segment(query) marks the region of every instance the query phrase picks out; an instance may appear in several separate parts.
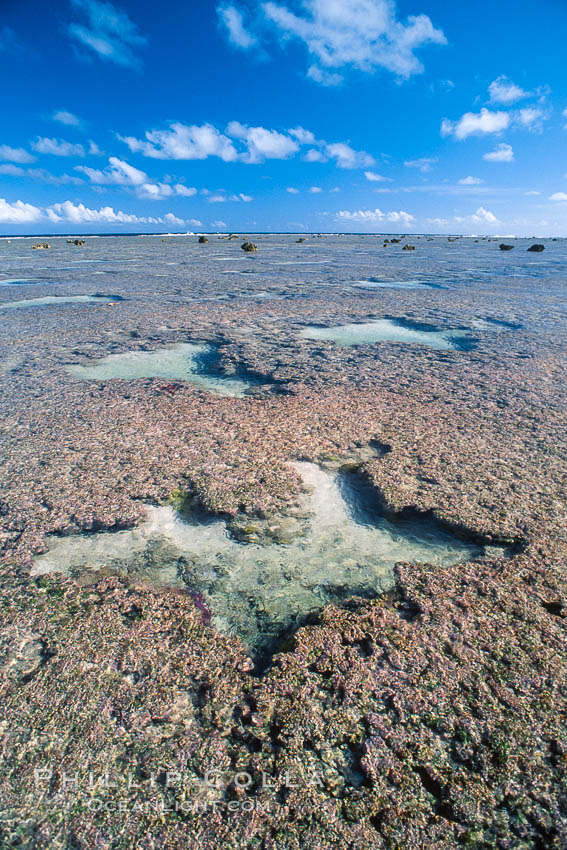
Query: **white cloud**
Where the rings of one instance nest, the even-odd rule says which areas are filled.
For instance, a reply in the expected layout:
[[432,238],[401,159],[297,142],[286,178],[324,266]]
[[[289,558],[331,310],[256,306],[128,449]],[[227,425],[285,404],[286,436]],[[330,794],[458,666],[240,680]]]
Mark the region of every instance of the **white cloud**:
[[205,194],[209,203],[213,203],[236,202],[241,201],[247,203],[253,201],[253,197],[242,193],[226,194],[223,190],[212,193],[207,190],[201,190],[203,195]]
[[567,201],[567,193],[563,192],[558,192],[553,194],[552,194],[549,199],[553,201]]
[[541,130],[543,122],[547,116],[542,109],[535,107],[527,107],[513,112],[512,115],[513,122],[519,126],[527,129],[536,130]]
[[353,211],[345,210],[340,211],[335,215],[338,219],[369,224],[381,222],[400,223],[406,226],[410,226],[415,220],[414,216],[404,211],[396,211],[384,212],[377,208],[373,210],[357,210]]
[[13,148],[7,145],[0,145],[0,160],[23,164],[28,163],[35,162],[37,158],[22,148]]
[[405,167],[415,168],[419,169],[422,173],[426,173],[431,171],[433,165],[439,160],[435,157],[425,157],[414,160],[405,161],[404,164]]
[[497,217],[490,211],[480,206],[472,217],[473,222],[478,223],[497,223],[498,221]]
[[92,183],[99,185],[115,185],[133,187],[140,198],[150,200],[162,200],[176,195],[190,198],[198,192],[195,188],[178,183],[152,182],[145,172],[116,157],[110,157],[108,166],[103,170],[94,169],[84,166],[75,166],[76,170],[86,175]]
[[274,2],[263,2],[260,7],[264,16],[284,37],[296,38],[302,42],[316,62],[307,71],[310,78],[325,85],[336,84],[340,75],[328,71],[350,66],[371,73],[381,66],[403,78],[422,72],[424,68],[413,51],[428,43],[446,44],[446,39],[441,30],[435,28],[427,15],[409,16],[405,24],[396,19],[394,3],[390,0],[302,0],[302,16]]
[[483,155],[483,160],[491,162],[504,162],[509,163],[514,161],[514,154],[512,146],[505,143],[501,143],[494,150]]
[[347,169],[368,167],[375,163],[374,158],[364,150],[356,150],[345,142],[328,142],[324,140],[317,140],[312,132],[302,127],[297,127],[284,132],[259,126],[249,126],[237,121],[229,121],[224,134],[209,124],[198,126],[173,123],[168,130],[155,130],[146,132],[144,140],[128,137],[119,137],[132,151],[150,157],[162,159],[205,159],[210,156],[217,156],[226,161],[238,161],[250,164],[257,164],[269,159],[288,159],[297,154],[302,145],[313,145],[302,158],[308,162],[325,162],[334,159],[338,167]]
[[313,133],[300,126],[288,130],[288,133],[296,139],[301,145],[305,144],[309,144],[311,145],[316,143],[316,139]]
[[330,87],[339,85],[343,81],[344,77],[338,73],[325,70],[316,65],[311,65],[306,72],[306,76],[316,82],[324,86]]
[[187,224],[197,227],[202,227],[202,222],[199,220],[193,218],[187,220],[186,223]]
[[327,158],[323,152],[318,149],[314,148],[307,151],[303,158],[307,162],[323,162],[327,161]]
[[184,220],[176,216],[172,213],[166,213],[163,217],[165,222],[169,224],[183,225],[185,223]]
[[376,162],[373,157],[365,151],[357,151],[345,143],[332,143],[325,145],[325,152],[328,158],[335,158],[338,167],[347,169],[367,167],[372,165]]
[[99,0],[71,0],[71,4],[76,11],[84,13],[87,19],[87,25],[72,23],[68,28],[69,36],[81,45],[90,49],[103,60],[113,62],[121,66],[136,69],[141,68],[141,63],[134,51],[146,45],[147,39],[139,33],[137,26],[131,21],[127,14],[110,3]]
[[[563,111],[563,115],[567,120],[567,108]],[[565,126],[565,129],[567,129],[567,123]]]
[[285,190],[289,193],[292,194],[299,194],[299,190],[293,187],[289,187]]
[[375,172],[371,171],[365,171],[364,174],[367,180],[371,182],[379,182],[386,181],[389,179]]
[[484,181],[480,178],[472,176],[468,176],[459,180],[458,183],[461,185],[481,185]]
[[81,127],[83,122],[76,116],[72,113],[68,111],[64,110],[57,110],[52,115],[52,120],[67,126]]
[[274,130],[269,130],[263,127],[250,127],[233,120],[228,124],[227,131],[228,135],[239,139],[245,142],[248,151],[240,157],[247,163],[258,163],[266,159],[285,159],[295,154],[299,149],[299,144],[289,136]]
[[77,177],[68,174],[54,175],[45,169],[37,168],[25,168],[11,164],[0,165],[0,174],[16,177],[24,177],[53,185],[61,185],[70,184],[81,185],[84,181]]
[[441,126],[441,134],[444,136],[452,135],[459,140],[463,140],[472,135],[492,134],[501,132],[509,127],[511,119],[509,113],[501,111],[493,112],[484,107],[477,113],[465,113],[458,121],[453,122],[448,119],[444,119]]
[[313,194],[318,194],[322,192],[323,191],[321,187],[317,186],[313,186],[309,188],[309,192]]
[[85,157],[85,150],[82,144],[74,144],[64,140],[54,138],[38,137],[37,140],[31,143],[32,149],[38,153],[60,156],[76,156]]
[[489,85],[490,102],[496,104],[509,105],[519,100],[530,96],[530,93],[525,91],[515,84],[504,75],[501,75]]
[[[225,222],[221,220],[216,220],[211,223],[211,226],[221,229],[225,229],[227,226],[226,222]],[[199,226],[202,223],[198,222]]]
[[189,160],[203,160],[210,156],[216,156],[225,161],[235,161],[238,155],[232,141],[210,124],[198,125],[184,125],[180,123],[172,123],[169,130],[160,130],[148,131],[145,135],[146,141],[139,140],[132,137],[119,137],[134,152],[139,152],[148,157],[160,159]]
[[138,186],[148,182],[148,177],[146,173],[130,165],[126,162],[116,157],[110,157],[108,166],[103,170],[94,169],[86,166],[75,166],[76,170],[82,172],[90,179],[92,183],[103,185],[117,185]]
[[162,217],[157,218],[128,214],[120,210],[116,211],[111,206],[106,206],[97,210],[86,207],[83,203],[76,204],[68,200],[62,203],[56,203],[46,208],[45,212],[48,218],[53,222],[69,221],[75,223],[100,223],[120,224],[124,223],[133,224],[162,224],[174,222],[183,224],[182,220],[169,213]]
[[40,220],[42,216],[42,212],[40,208],[30,204],[22,202],[21,200],[11,203],[0,197],[0,222],[10,224],[18,224],[34,222]]
[[101,156],[105,154],[94,141],[90,140],[89,143],[89,148],[88,153],[93,156]]
[[217,9],[220,19],[227,31],[229,40],[231,43],[243,49],[248,49],[257,44],[257,39],[246,30],[244,26],[242,13],[232,5],[222,6]]

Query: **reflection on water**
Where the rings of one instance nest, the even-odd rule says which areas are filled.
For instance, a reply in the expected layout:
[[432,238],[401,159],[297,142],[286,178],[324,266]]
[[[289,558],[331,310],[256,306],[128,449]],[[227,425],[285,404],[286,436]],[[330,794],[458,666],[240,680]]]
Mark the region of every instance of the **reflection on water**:
[[110,355],[86,365],[70,365],[66,368],[75,377],[86,380],[134,379],[159,377],[175,381],[188,381],[204,389],[223,396],[242,397],[247,391],[258,383],[251,379],[223,376],[214,369],[215,348],[205,344],[180,343],[152,351],[133,351]]
[[204,520],[178,514],[172,507],[148,507],[146,521],[132,530],[54,538],[49,552],[35,558],[32,575],[61,571],[85,583],[95,581],[103,574],[122,574],[136,583],[185,587],[202,594],[216,630],[241,636],[251,653],[259,658],[276,650],[282,639],[327,604],[355,595],[371,597],[392,587],[394,565],[401,561],[420,561],[444,566],[482,555],[482,548],[462,541],[440,528],[439,524],[425,519],[393,524],[378,514],[374,496],[364,489],[357,474],[327,471],[312,463],[294,463],[307,489],[300,508],[304,526],[290,518],[283,518],[292,525],[289,544],[237,543],[228,533],[223,519]]

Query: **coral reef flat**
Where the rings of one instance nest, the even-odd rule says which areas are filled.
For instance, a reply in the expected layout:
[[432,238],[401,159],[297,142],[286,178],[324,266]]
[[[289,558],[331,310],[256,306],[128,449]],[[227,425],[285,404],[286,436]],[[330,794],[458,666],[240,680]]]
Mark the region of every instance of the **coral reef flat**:
[[[498,240],[411,237],[415,252],[375,235],[290,235],[249,234],[258,251],[243,253],[244,234],[234,241],[212,234],[205,246],[189,235],[87,238],[78,260],[64,237],[50,238],[50,251],[32,251],[33,239],[0,240],[2,303],[0,330],[1,487],[0,496],[0,737],[0,846],[10,848],[264,850],[435,848],[564,848],[567,844],[567,528],[567,240],[547,240],[544,254],[529,253],[529,240],[516,240],[516,251],[500,252]],[[22,305],[22,285],[33,282],[33,297]],[[355,337],[369,326],[381,334]]]

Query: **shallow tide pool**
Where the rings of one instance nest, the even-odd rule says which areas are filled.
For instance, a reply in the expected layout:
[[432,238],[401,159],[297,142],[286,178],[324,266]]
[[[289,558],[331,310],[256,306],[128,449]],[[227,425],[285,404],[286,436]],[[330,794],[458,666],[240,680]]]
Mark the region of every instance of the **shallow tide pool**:
[[73,376],[85,380],[104,380],[119,379],[130,380],[144,378],[163,378],[173,381],[189,382],[218,395],[236,397],[243,397],[248,389],[256,385],[254,381],[220,374],[213,368],[214,347],[205,344],[180,343],[151,351],[132,351],[111,355],[84,365],[67,365],[67,369]]
[[324,469],[314,463],[300,462],[293,464],[302,479],[306,491],[301,506],[305,524],[298,533],[298,522],[288,544],[240,543],[230,536],[222,519],[204,519],[179,513],[171,507],[148,507],[145,522],[131,530],[53,538],[49,551],[35,558],[32,576],[59,571],[84,583],[97,581],[102,574],[121,574],[136,583],[184,588],[199,593],[212,616],[212,625],[221,632],[240,636],[252,654],[260,657],[276,650],[282,639],[327,604],[355,596],[373,597],[393,587],[395,563],[402,561],[418,561],[445,566],[483,555],[483,548],[459,539],[432,520],[416,519],[393,524],[376,512],[375,496],[363,486],[357,473]]
[[307,339],[332,341],[340,346],[350,346],[383,342],[411,343],[424,345],[439,350],[452,350],[462,347],[463,339],[466,332],[461,330],[447,330],[425,329],[411,326],[402,322],[388,319],[380,319],[369,322],[361,323],[351,323],[333,327],[307,326],[300,331],[300,336]]

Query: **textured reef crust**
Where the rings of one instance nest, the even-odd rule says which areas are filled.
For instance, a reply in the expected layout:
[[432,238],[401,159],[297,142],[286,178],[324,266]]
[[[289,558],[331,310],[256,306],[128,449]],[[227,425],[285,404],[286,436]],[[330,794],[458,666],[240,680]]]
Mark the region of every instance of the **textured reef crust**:
[[[320,238],[311,264],[294,265],[301,247],[288,237],[265,237],[250,261],[238,242],[210,240],[205,264],[202,245],[146,240],[109,242],[117,262],[109,291],[121,294],[114,304],[51,304],[14,310],[0,327],[1,489],[0,498],[0,847],[34,850],[253,850],[451,850],[460,846],[486,850],[559,850],[567,846],[567,531],[567,416],[564,278],[551,248],[529,277],[527,251],[499,252],[497,244],[415,240],[417,250],[406,254],[369,237]],[[133,528],[151,508],[189,504],[224,521],[244,547],[258,534],[268,546],[286,546],[287,537],[268,531],[299,508],[303,486],[292,460],[339,468],[358,454],[365,478],[389,518],[426,516],[486,549],[484,557],[456,564],[397,563],[394,585],[376,599],[344,596],[283,640],[264,667],[253,661],[240,638],[217,632],[209,601],[199,588],[149,587],[112,575],[81,584],[59,575],[29,576],[35,557],[48,549],[51,537]],[[87,381],[72,377],[66,367],[115,354],[197,342],[213,347],[220,376],[255,376],[255,392],[230,399],[175,378]],[[419,344],[380,342],[349,347],[300,337],[305,325],[336,326],[393,318],[418,325],[460,331],[474,346],[439,351]],[[434,286],[360,289],[361,279],[416,280],[427,252],[418,277]],[[76,295],[80,285],[64,270],[56,284],[62,295]],[[461,250],[466,272],[437,263],[449,251]],[[97,291],[101,280],[85,279],[85,294]],[[56,243],[41,262],[57,262]],[[53,294],[48,285],[33,287],[39,297]],[[16,285],[5,298],[19,298]]]

